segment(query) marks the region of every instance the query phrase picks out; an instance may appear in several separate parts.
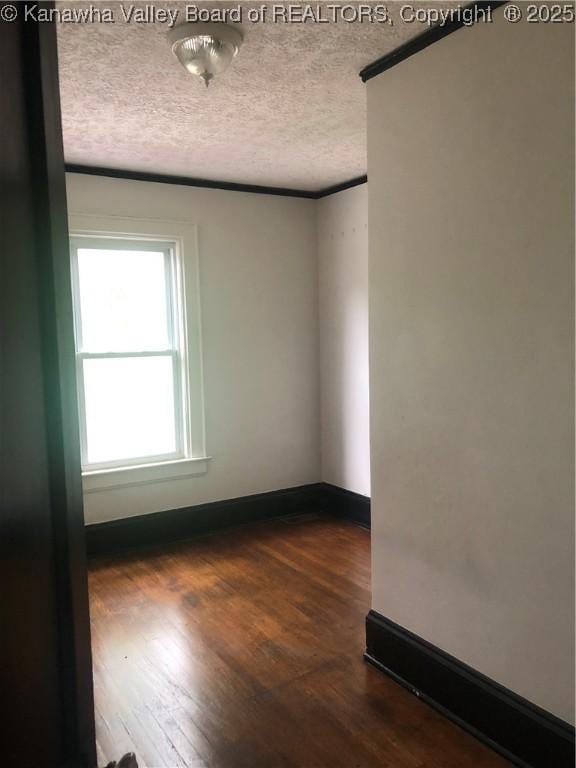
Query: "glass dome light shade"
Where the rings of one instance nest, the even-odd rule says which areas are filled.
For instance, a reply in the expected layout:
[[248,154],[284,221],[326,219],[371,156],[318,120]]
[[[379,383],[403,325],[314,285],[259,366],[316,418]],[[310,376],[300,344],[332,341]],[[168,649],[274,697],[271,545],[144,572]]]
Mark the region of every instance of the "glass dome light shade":
[[176,27],[168,33],[173,52],[185,69],[190,73],[201,77],[207,85],[214,76],[223,72],[229,65],[237,53],[242,42],[242,34],[236,29],[224,24],[198,24],[188,23]]

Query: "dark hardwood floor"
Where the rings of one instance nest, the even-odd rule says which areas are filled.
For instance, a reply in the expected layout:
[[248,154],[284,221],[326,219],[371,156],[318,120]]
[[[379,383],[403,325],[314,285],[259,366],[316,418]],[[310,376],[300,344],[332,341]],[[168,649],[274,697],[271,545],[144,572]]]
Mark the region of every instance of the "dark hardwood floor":
[[315,518],[290,522],[272,521],[161,548],[92,560],[90,583],[98,751],[101,764],[132,750],[137,754],[141,767],[278,768],[497,768],[509,764],[378,671],[363,663],[365,616],[370,606],[369,577],[370,550],[369,531],[345,522]]

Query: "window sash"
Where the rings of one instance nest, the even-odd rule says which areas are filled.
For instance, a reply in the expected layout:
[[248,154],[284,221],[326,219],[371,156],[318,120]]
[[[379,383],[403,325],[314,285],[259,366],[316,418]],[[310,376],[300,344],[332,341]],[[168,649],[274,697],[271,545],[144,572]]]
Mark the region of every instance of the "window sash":
[[[189,455],[190,438],[187,411],[187,378],[185,372],[183,313],[184,306],[179,273],[179,261],[176,243],[159,240],[102,236],[73,235],[70,241],[75,334],[76,342],[76,364],[82,469],[88,471],[139,466],[182,459]],[[84,359],[144,358],[154,356],[172,358],[172,371],[176,451],[153,456],[134,457],[106,462],[89,462],[87,454],[87,431],[84,377]],[[104,250],[146,250],[164,253],[167,318],[167,333],[170,347],[162,349],[150,349],[103,351],[93,352],[82,347],[82,311],[80,299],[78,264],[78,248]]]
[[[78,257],[78,249],[150,251],[164,254],[165,286],[166,286],[167,334],[170,350],[180,347],[178,317],[183,306],[177,287],[178,281],[178,258],[175,243],[157,240],[144,240],[105,236],[99,237],[95,236],[73,235],[70,240],[72,281],[74,312],[74,322],[77,353],[85,353],[91,350],[84,348],[82,328],[82,310],[80,298],[80,287]],[[145,352],[146,350],[134,349],[133,352]]]

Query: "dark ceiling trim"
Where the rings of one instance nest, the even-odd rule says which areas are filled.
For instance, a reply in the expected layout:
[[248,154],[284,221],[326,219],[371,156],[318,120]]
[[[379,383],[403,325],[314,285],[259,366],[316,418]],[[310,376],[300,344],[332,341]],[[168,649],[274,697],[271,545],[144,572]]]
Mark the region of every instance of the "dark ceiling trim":
[[450,34],[465,26],[463,11],[480,13],[489,9],[495,9],[505,4],[506,0],[501,1],[489,0],[480,0],[460,9],[460,16],[453,20],[441,25],[434,26],[365,67],[360,71],[359,75],[364,83],[365,82],[387,70]]
[[66,163],[66,172],[96,176],[194,187],[224,190],[310,199],[317,199],[366,182],[367,176],[359,177],[321,191],[313,191],[228,182],[143,172],[97,167]]
[[124,170],[71,164],[66,164],[66,172],[141,181],[214,189],[302,198],[315,199],[319,193],[312,191],[238,183],[168,175],[154,173]]
[[329,187],[315,194],[316,199],[319,199],[340,192],[353,187],[367,183],[368,179],[367,174],[362,176],[353,178],[348,181]]

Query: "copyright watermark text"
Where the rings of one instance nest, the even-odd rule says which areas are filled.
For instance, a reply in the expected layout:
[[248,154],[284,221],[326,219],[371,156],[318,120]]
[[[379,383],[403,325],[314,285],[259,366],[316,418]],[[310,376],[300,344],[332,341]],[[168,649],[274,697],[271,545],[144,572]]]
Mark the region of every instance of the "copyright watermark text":
[[515,24],[521,21],[529,23],[573,23],[575,19],[575,2],[553,4],[549,3],[511,2],[496,11],[492,6],[478,4],[447,8],[438,4],[423,6],[419,3],[403,3],[399,0],[385,4],[363,2],[335,3],[328,1],[314,3],[267,3],[247,2],[224,8],[220,6],[207,7],[181,3],[168,8],[163,4],[131,4],[120,2],[78,3],[74,5],[50,7],[40,3],[15,1],[0,4],[0,22],[14,22],[17,18],[35,22],[55,22],[63,24],[113,24],[117,23],[162,24],[171,27],[183,22],[264,23],[288,24],[311,23],[362,23],[440,27],[449,25],[470,26],[479,22],[493,22],[496,13],[501,13],[507,22]]

